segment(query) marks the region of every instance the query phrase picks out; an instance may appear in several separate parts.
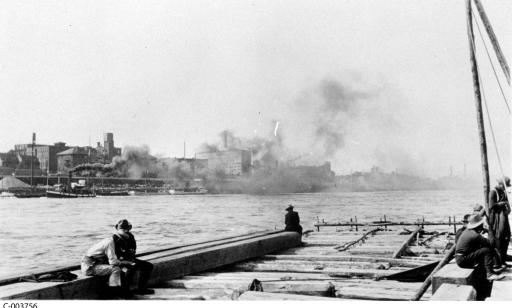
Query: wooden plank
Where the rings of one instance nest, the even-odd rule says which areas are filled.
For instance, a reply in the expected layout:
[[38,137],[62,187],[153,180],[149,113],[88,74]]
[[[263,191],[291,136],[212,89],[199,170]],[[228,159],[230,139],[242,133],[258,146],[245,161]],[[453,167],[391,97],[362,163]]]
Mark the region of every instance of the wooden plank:
[[182,289],[160,288],[154,288],[155,294],[147,295],[136,295],[134,299],[143,300],[231,300],[234,296],[234,290],[230,289]]
[[305,295],[287,294],[273,293],[267,292],[263,292],[245,291],[237,300],[250,301],[252,300],[261,301],[269,300],[274,301],[284,301],[288,300],[297,301],[326,301],[341,300],[340,298],[330,297],[309,296]]
[[394,290],[384,290],[374,289],[370,291],[366,288],[347,287],[345,288],[341,288],[338,290],[336,290],[336,297],[350,299],[378,300],[392,300],[394,301],[409,300],[413,292],[402,292]]
[[248,266],[258,264],[263,265],[286,266],[287,268],[291,267],[316,269],[317,268],[353,268],[376,269],[387,269],[391,267],[391,264],[386,262],[374,262],[352,261],[314,261],[292,260],[257,260],[241,263]]
[[[283,293],[288,293],[319,296],[328,296],[332,290],[332,284],[327,281],[263,281],[261,282],[264,292]],[[193,279],[176,279],[164,282],[159,286],[168,288],[203,289],[219,288],[226,289],[230,289],[247,290],[249,285],[253,281],[250,278],[246,280],[233,280],[229,279],[223,280]]]
[[437,290],[430,299],[432,301],[476,301],[476,290],[472,286],[468,285],[459,285],[447,283],[443,283]]
[[[162,281],[196,272],[207,270],[256,257],[300,244],[300,235],[294,232],[273,232],[268,235],[264,235],[231,243],[224,243],[216,246],[204,248],[152,260],[154,268],[149,285],[155,285]],[[5,299],[23,298],[28,299],[34,298],[45,299],[64,299],[68,298],[79,299],[97,298],[99,292],[98,287],[105,285],[95,277],[86,277],[80,276],[78,280],[64,283],[55,283],[50,286],[35,282],[34,287],[27,288],[25,283],[18,283],[4,286],[0,286],[0,298]],[[151,259],[150,255],[141,259]]]
[[434,295],[440,286],[444,283],[448,283],[460,285],[471,285],[471,281],[473,273],[474,273],[474,269],[469,269],[461,268],[456,264],[452,263],[446,265],[433,275],[432,280],[432,290]]
[[392,256],[392,258],[399,258],[403,253],[416,236],[416,234],[418,234],[422,228],[421,226],[418,226],[409,236],[396,251]]
[[330,268],[328,267],[320,269],[312,269],[308,267],[303,267],[293,266],[260,264],[254,263],[256,264],[237,264],[232,267],[233,270],[237,270],[259,272],[263,271],[266,272],[270,271],[277,272],[286,272],[309,273],[327,273],[333,277],[368,277],[375,278],[397,273],[401,272],[399,270],[387,269],[389,270],[381,269],[369,269],[347,268]]
[[282,260],[315,261],[351,261],[355,262],[359,261],[364,262],[385,262],[390,264],[393,266],[412,267],[416,267],[428,264],[432,261],[418,259],[412,260],[403,258],[397,259],[381,257],[355,256],[356,255],[266,255],[260,259],[265,260]]

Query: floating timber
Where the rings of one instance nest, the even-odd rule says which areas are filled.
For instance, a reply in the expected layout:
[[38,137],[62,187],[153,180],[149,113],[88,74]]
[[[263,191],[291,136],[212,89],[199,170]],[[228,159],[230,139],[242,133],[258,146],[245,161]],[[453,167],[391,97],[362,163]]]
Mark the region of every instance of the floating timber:
[[[453,246],[453,233],[449,233],[452,225],[416,226],[409,229],[401,225],[376,226],[361,224],[356,231],[354,226],[339,226],[315,232],[306,232],[302,237],[297,233],[280,231],[255,233],[189,245],[165,248],[139,255],[141,259],[151,261],[155,267],[150,283],[156,294],[136,296],[136,299],[153,300],[317,300],[351,299],[366,300],[429,300],[432,292],[424,292],[418,297],[418,291],[425,289],[424,282]],[[106,283],[104,278],[81,276],[77,266],[66,267],[80,277],[76,280],[68,282],[46,282],[40,283],[20,281],[20,277],[7,277],[0,280],[0,299],[91,299],[106,298],[104,287]]]

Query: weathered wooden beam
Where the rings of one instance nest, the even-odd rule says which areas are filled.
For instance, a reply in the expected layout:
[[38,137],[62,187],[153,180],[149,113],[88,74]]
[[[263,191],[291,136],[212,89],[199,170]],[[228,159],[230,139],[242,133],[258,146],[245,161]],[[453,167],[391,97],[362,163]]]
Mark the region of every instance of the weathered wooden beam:
[[289,294],[278,293],[262,292],[247,291],[238,297],[238,300],[251,301],[249,300],[263,301],[267,300],[274,301],[284,301],[288,300],[297,301],[325,301],[340,300],[342,299],[331,297],[309,296],[305,295]]
[[[319,296],[328,296],[332,290],[332,284],[327,281],[287,281],[276,280],[272,281],[261,281],[262,288],[265,292],[282,293],[288,293]],[[161,287],[193,289],[209,289],[213,288],[232,289],[238,289],[242,291],[247,291],[252,279],[250,278],[246,280],[235,280],[231,279],[221,280],[195,279],[176,279],[165,282],[161,284]]]
[[[293,232],[270,232],[269,234],[246,238],[235,242],[222,242],[217,245],[205,244],[202,248],[200,244],[195,250],[162,256],[153,260],[152,255],[143,257],[140,259],[152,260],[154,267],[150,281],[150,285],[158,284],[159,282],[193,273],[210,269],[260,256],[295,246],[300,245],[300,234]],[[68,298],[79,299],[97,298],[99,291],[98,289],[106,284],[96,277],[84,277],[80,275],[78,280],[64,283],[18,283],[0,286],[0,298],[5,299],[21,298],[28,299],[36,298],[43,299],[64,299]]]
[[510,72],[508,64],[499,44],[499,42],[495,34],[491,24],[480,1],[481,0],[474,0],[476,6],[486,30],[495,52],[501,67],[509,85],[510,85]]
[[[456,246],[454,245],[445,255],[445,256],[440,262],[437,266],[427,278],[420,288],[417,292],[412,299],[412,300],[416,301],[420,300],[423,295],[430,286],[432,283],[433,278],[436,273],[447,264],[453,258]],[[433,292],[435,292],[434,285],[433,287]]]
[[[432,301],[476,301],[476,290],[472,286],[468,285],[459,285],[447,283],[443,283],[437,290],[430,299]],[[510,294],[510,289],[508,291]]]
[[393,255],[392,258],[399,258],[407,248],[409,245],[414,239],[417,233],[418,234],[422,228],[421,226],[418,226],[409,236],[396,251]]
[[357,256],[353,255],[286,255],[267,255],[261,258],[263,260],[286,260],[309,261],[335,261],[358,262],[358,261],[365,262],[377,262],[375,263],[383,262],[391,264],[393,266],[412,267],[416,267],[424,265],[431,263],[431,260],[423,260],[420,258],[415,258],[414,260],[403,258],[397,259],[382,257]]

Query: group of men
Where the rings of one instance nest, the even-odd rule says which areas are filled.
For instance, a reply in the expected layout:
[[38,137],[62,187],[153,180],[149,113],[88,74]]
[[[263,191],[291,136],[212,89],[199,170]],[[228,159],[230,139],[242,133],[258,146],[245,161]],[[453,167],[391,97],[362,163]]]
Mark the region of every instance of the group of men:
[[[489,196],[489,206],[487,210],[480,206],[475,207],[472,215],[465,215],[464,218],[465,227],[458,231],[455,239],[456,243],[455,258],[458,265],[463,268],[472,268],[477,265],[484,266],[488,281],[501,280],[504,276],[500,274],[510,265],[506,263],[507,257],[507,252],[510,240],[511,232],[508,216],[511,211],[506,189],[511,186],[509,177],[503,177],[498,179],[498,183],[495,188],[490,191]],[[486,232],[488,233],[487,239],[482,234]],[[488,228],[485,228],[486,223]]]

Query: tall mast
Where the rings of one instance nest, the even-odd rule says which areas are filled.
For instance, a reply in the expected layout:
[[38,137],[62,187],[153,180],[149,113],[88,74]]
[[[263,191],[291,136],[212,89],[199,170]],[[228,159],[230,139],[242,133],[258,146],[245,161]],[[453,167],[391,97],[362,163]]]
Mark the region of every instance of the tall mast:
[[34,156],[35,146],[36,135],[34,132],[32,136],[31,153],[31,158],[30,162],[31,172],[31,178],[30,182],[31,184],[31,188],[33,188],[33,176],[34,178],[33,165]]
[[490,22],[485,12],[480,0],[474,0],[475,4],[488,35],[492,44],[497,57],[499,62],[506,77],[508,83],[510,86],[510,73],[508,64],[504,55],[501,49]]
[[473,27],[472,14],[471,0],[466,0],[467,18],[467,28],[469,44],[471,66],[473,81],[476,111],[480,144],[482,170],[483,176],[483,182],[484,202],[486,210],[488,210],[489,180],[488,162],[486,140],[485,131],[482,108],[481,93],[480,88],[479,75],[475,53],[475,47]]

